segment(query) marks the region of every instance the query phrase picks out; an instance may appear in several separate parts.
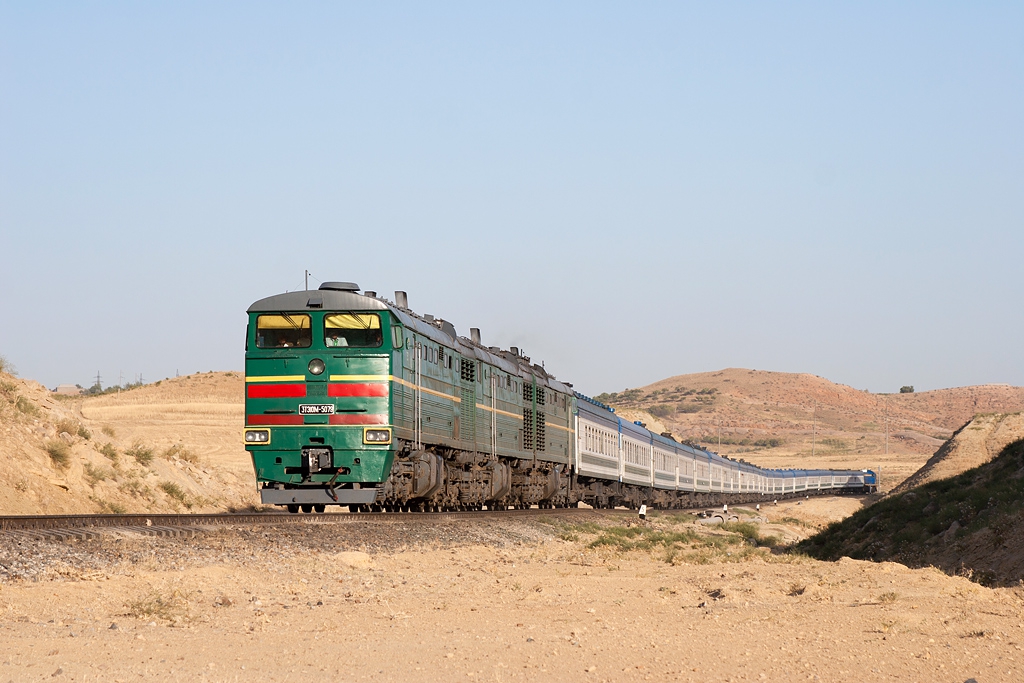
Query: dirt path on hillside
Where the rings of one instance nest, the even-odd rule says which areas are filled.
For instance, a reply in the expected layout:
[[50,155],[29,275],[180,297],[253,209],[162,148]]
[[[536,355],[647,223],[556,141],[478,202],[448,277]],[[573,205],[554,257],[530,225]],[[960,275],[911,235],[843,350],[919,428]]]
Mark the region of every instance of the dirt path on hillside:
[[[24,578],[0,582],[0,680],[443,681],[772,681],[817,680],[1020,681],[1022,675],[1024,595],[1019,589],[990,589],[933,570],[846,560],[827,564],[738,543],[705,544],[731,535],[668,516],[654,519],[642,534],[629,516],[581,512],[570,518],[497,521],[364,522],[213,531],[191,540],[157,539],[23,545],[2,560]],[[698,551],[671,553],[665,545],[627,551],[620,540],[664,538],[655,534],[683,534]],[[796,505],[784,509],[791,528],[814,524],[827,508]],[[599,538],[621,539],[593,548]]]

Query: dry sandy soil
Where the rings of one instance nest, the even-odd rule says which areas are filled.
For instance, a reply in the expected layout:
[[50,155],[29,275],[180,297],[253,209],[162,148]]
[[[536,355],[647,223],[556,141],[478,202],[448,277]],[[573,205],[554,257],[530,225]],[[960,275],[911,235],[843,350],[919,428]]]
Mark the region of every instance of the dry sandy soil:
[[[591,544],[628,520],[624,514],[579,511],[568,517],[495,520],[365,520],[337,514],[335,522],[211,531],[192,539],[136,539],[30,544],[4,550],[2,563],[21,578],[0,581],[0,680],[134,681],[139,680],[206,681],[807,681],[1020,681],[1024,672],[1024,590],[989,589],[935,570],[847,560],[828,564],[742,544],[671,554],[665,546],[636,550]],[[859,501],[823,499],[768,512],[794,518],[781,527],[791,534],[806,533],[806,519],[818,524]],[[645,529],[651,533],[689,533],[699,540],[737,535],[668,517],[657,517]]]

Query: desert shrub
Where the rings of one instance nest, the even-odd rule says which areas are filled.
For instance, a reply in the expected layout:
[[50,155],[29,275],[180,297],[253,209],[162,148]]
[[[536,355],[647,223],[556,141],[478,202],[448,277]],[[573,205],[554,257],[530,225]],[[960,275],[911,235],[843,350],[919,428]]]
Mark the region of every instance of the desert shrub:
[[905,385],[900,388],[900,392],[901,394],[906,393],[914,393],[914,387],[911,385]]
[[762,535],[759,525],[753,522],[728,522],[720,525],[723,530],[738,534],[749,541],[759,546],[775,547],[780,544],[780,539],[776,536],[768,536]]
[[13,376],[17,376],[17,371],[14,365],[4,356],[0,354],[0,373],[4,373]]
[[779,438],[765,438],[753,441],[754,446],[762,448],[775,448],[784,444],[784,440]]
[[39,410],[32,402],[25,398],[19,396],[16,401],[15,406],[21,413],[34,417],[39,415]]
[[127,612],[129,616],[141,619],[160,619],[164,621],[175,623],[191,620],[190,602],[191,594],[175,590],[169,593],[164,594],[154,591],[138,599],[126,602]]
[[77,435],[87,440],[91,439],[92,433],[87,428],[80,424],[78,428]]
[[823,438],[819,443],[823,446],[835,451],[845,451],[849,449],[849,444],[844,440],[833,438]]
[[108,442],[99,448],[99,452],[112,461],[117,462],[119,455],[116,449],[113,444]]
[[86,478],[92,486],[100,482],[114,477],[114,473],[113,470],[98,467],[94,466],[90,463],[85,463],[84,468],[84,473]]
[[125,493],[137,497],[152,499],[152,490],[147,486],[137,479],[130,479],[120,484],[118,488]]
[[92,500],[100,506],[101,511],[113,514],[123,514],[127,513],[127,508],[119,503],[106,501],[98,498],[92,498]]
[[188,499],[187,495],[184,489],[176,483],[164,481],[157,486],[168,496],[189,508],[192,506]]
[[102,433],[109,437],[113,438],[116,437],[116,432],[114,428],[108,425],[101,426]]
[[9,401],[13,402],[16,400],[17,392],[17,388],[14,383],[4,380],[0,380],[0,394]]
[[66,433],[70,435],[74,435],[78,433],[80,425],[76,420],[69,418],[63,418],[55,423],[55,428],[57,433]]
[[694,413],[699,412],[705,407],[701,404],[697,403],[692,403],[680,402],[676,408],[677,412],[682,413]]
[[44,445],[44,449],[48,454],[53,464],[58,468],[65,469],[70,466],[71,458],[69,445],[60,439],[50,439]]
[[195,464],[199,464],[200,461],[199,456],[182,444],[178,443],[171,446],[163,453],[163,457],[169,460],[176,458]]
[[652,416],[664,418],[670,417],[672,415],[676,412],[675,407],[669,404],[659,404],[650,407],[648,411]]
[[147,466],[151,464],[154,458],[154,453],[153,449],[136,440],[132,446],[125,450],[125,454],[135,459],[140,465]]

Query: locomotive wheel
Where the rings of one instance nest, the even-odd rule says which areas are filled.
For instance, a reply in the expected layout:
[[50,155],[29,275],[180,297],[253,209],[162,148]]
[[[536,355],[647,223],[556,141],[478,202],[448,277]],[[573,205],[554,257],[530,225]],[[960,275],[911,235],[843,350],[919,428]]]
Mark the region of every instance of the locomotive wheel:
[[297,514],[299,511],[299,505],[297,504],[288,504],[287,507],[288,512],[293,514]]
[[314,504],[313,506],[313,510],[317,513],[324,513],[326,508],[326,504]]
[[313,505],[311,504],[302,504],[301,507],[303,513],[312,513],[313,509]]

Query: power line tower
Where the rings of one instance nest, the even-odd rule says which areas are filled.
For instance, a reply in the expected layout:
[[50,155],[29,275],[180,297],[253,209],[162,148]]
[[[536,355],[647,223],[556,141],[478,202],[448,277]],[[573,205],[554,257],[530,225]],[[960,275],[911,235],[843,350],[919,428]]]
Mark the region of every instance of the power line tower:
[[101,380],[101,376],[99,371],[97,371],[96,380],[96,385],[99,390],[102,390]]

